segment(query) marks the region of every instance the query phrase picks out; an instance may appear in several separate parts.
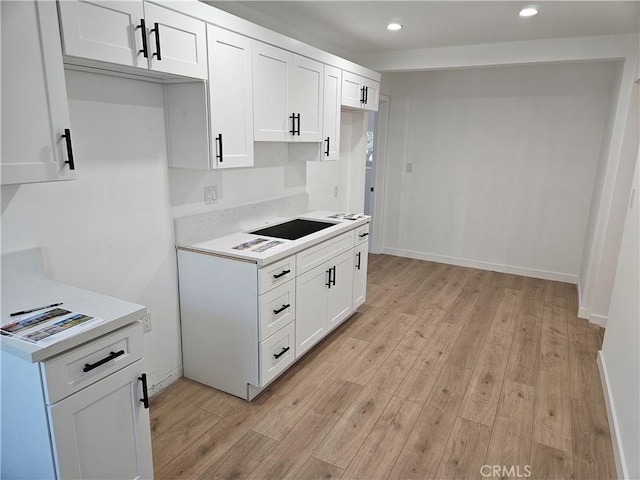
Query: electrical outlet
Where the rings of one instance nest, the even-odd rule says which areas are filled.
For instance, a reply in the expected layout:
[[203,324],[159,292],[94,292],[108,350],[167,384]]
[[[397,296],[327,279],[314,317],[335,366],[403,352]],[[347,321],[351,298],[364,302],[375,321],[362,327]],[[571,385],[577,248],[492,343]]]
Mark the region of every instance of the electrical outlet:
[[338,186],[336,186],[338,185],[334,186],[334,197],[337,198],[338,196]]
[[413,171],[413,166],[412,162],[408,162],[406,165],[406,173],[412,173]]
[[215,204],[217,201],[217,188],[214,184],[214,186],[208,186],[204,188],[204,201],[205,205]]
[[141,319],[143,327],[143,332],[147,332],[151,330],[152,329],[152,325],[150,315],[150,313],[145,314]]

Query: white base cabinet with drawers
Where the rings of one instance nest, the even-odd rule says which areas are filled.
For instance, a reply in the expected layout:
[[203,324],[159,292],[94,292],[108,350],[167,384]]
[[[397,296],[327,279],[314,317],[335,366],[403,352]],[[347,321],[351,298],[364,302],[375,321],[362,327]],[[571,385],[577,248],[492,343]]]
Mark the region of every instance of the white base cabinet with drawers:
[[130,325],[41,362],[31,363],[2,350],[2,478],[108,478],[131,479],[153,478],[151,442],[143,351],[142,327],[138,321]]
[[262,267],[250,261],[229,258],[182,247],[177,249],[178,263],[184,376],[247,400],[251,400],[329,332],[352,314],[365,299],[366,283],[366,237],[370,225],[366,224]]

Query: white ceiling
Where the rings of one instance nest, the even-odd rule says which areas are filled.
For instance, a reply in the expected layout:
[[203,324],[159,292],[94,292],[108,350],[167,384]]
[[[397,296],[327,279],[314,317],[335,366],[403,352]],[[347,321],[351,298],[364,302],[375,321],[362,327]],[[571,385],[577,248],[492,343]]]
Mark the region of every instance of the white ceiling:
[[[453,46],[512,41],[618,34],[637,32],[639,28],[640,1],[395,1],[206,1],[211,5],[294,38],[343,56],[353,56],[359,54],[406,49]],[[539,13],[536,17],[522,18],[517,15],[521,8],[534,4],[538,6]],[[385,27],[391,20],[397,20],[405,27],[398,32],[388,32]]]

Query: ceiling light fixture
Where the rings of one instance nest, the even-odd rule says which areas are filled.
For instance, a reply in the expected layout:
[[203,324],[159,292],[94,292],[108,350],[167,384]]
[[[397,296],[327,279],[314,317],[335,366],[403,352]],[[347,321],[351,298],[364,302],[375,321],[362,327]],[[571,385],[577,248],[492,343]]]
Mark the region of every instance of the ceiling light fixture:
[[397,31],[399,30],[404,27],[401,24],[397,23],[389,23],[386,28],[391,31]]
[[532,7],[526,7],[528,8],[524,8],[519,12],[519,16],[524,17],[530,17],[535,15],[538,14],[538,10],[536,8]]

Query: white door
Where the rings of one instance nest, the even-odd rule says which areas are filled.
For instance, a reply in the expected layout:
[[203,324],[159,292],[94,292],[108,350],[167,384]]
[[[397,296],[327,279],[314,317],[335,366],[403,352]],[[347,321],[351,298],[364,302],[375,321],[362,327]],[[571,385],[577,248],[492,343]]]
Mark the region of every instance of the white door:
[[341,105],[341,94],[342,70],[325,64],[324,68],[323,131],[323,142],[320,159],[323,160],[338,160],[340,147],[340,127]]
[[327,310],[328,326],[329,330],[333,329],[345,319],[352,311],[353,284],[353,250],[349,250],[329,261],[330,266],[333,270],[331,277],[331,285],[327,290]]
[[326,319],[326,295],[329,276],[327,264],[323,264],[297,277],[296,282],[296,326],[295,339],[296,343],[295,356],[299,357],[324,336],[327,330]]
[[58,3],[64,53],[67,55],[130,66],[148,68],[148,61],[143,50],[143,39],[146,34],[142,1],[113,1],[65,0]]
[[362,77],[346,71],[342,71],[342,90],[341,95],[342,101],[342,105],[348,107],[360,109],[364,107],[362,103],[363,97],[362,87],[361,83]]
[[1,94],[1,180],[2,184],[13,184],[76,179],[72,157],[73,147],[70,135],[63,137],[70,128],[69,114],[56,7],[56,2],[17,1],[13,2],[1,1],[0,5],[1,29],[1,54],[2,62],[0,86]]
[[370,111],[378,111],[379,107],[379,90],[380,84],[378,82],[364,78],[362,80],[362,85],[365,89],[364,95],[365,101],[363,105],[365,110]]
[[53,405],[48,407],[56,459],[58,478],[109,479],[133,479],[153,477],[149,415],[140,400],[142,396],[142,387],[138,378],[141,374],[142,361],[138,361]]
[[290,103],[291,114],[295,114],[295,133],[291,136],[290,141],[301,142],[322,142],[322,133],[324,78],[324,64],[293,54],[292,75],[290,93]]
[[235,33],[208,24],[209,90],[211,129],[212,162],[218,168],[245,167],[254,165],[253,128],[252,73],[251,39]]
[[366,301],[367,266],[368,268],[368,241],[356,246],[354,250],[354,256],[353,297],[352,310],[355,310]]
[[254,41],[252,46],[253,64],[254,141],[273,141],[284,142],[289,141],[293,127],[293,121],[289,107],[289,91],[292,74],[292,53],[267,45],[260,42]]
[[144,2],[144,9],[147,32],[147,40],[149,52],[150,68],[157,71],[196,78],[207,79],[206,27],[204,22],[148,2]]

